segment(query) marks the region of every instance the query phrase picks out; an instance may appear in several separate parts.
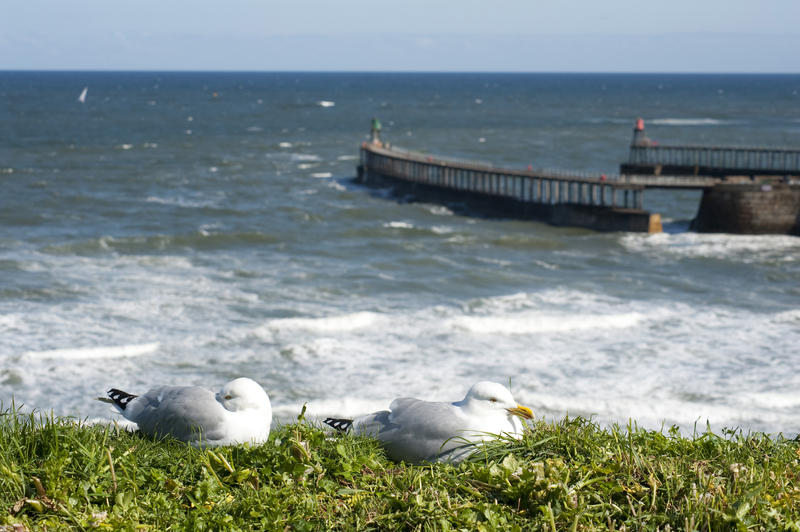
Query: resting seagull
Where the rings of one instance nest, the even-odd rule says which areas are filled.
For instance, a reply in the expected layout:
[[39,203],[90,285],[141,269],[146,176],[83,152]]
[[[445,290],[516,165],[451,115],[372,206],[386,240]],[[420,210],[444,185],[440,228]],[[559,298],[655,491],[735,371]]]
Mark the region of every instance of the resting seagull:
[[163,386],[153,388],[144,395],[138,396],[113,388],[107,392],[110,399],[100,399],[112,403],[125,418],[137,424],[142,433],[159,437],[169,435],[198,447],[229,445],[241,443],[263,443],[268,439],[272,415],[271,405],[267,394],[259,384],[248,378],[238,378],[226,384],[216,395],[205,388],[194,386]]
[[522,419],[532,419],[533,414],[530,408],[517,404],[509,390],[501,384],[485,381],[474,384],[463,400],[451,403],[424,401],[412,398],[398,398],[391,402],[389,409],[362,416],[353,420],[329,418],[323,422],[341,431],[351,430],[357,434],[371,436],[380,440],[390,459],[415,463],[426,461],[459,462],[476,450],[473,443],[489,440],[502,435],[520,439],[524,427]]

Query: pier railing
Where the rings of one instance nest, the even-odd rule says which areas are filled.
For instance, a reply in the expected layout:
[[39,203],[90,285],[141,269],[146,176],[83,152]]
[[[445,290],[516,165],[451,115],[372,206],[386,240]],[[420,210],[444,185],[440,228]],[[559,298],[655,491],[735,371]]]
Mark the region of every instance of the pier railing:
[[550,205],[565,204],[598,206],[623,209],[642,210],[644,185],[636,183],[628,183],[600,176],[563,172],[495,168],[488,164],[440,158],[410,151],[384,148],[372,143],[363,143],[361,151],[361,164],[365,171],[428,186],[486,196],[506,198],[521,202]]
[[628,163],[634,165],[663,165],[737,170],[746,169],[750,172],[767,172],[771,173],[784,172],[788,174],[795,173],[800,173],[800,150],[788,149],[737,147],[719,147],[651,145],[631,145]]

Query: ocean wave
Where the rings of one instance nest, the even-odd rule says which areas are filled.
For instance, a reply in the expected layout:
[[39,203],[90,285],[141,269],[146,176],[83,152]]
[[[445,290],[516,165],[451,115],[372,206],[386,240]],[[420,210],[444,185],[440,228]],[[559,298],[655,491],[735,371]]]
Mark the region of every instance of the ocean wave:
[[[155,251],[162,252],[177,248],[180,252],[187,248],[206,249],[221,249],[243,245],[264,244],[272,244],[281,241],[280,237],[266,233],[256,232],[237,232],[229,233],[215,232],[205,228],[201,228],[195,233],[172,235],[162,235],[123,237],[103,236],[95,239],[48,246],[41,250],[50,255],[92,255],[109,252],[132,253],[147,253]],[[148,258],[147,260],[160,260]]]
[[600,117],[595,118],[590,118],[585,120],[586,123],[597,125],[613,124],[614,125],[632,124],[635,122],[628,118],[616,118]]
[[30,351],[23,353],[23,357],[38,359],[56,359],[69,360],[92,359],[99,359],[133,357],[140,356],[152,353],[159,349],[160,344],[156,342],[154,343],[125,345],[119,346],[109,346],[86,348],[68,348],[40,351]]
[[389,222],[383,223],[383,227],[390,228],[408,229],[412,229],[415,227],[412,223],[401,221],[393,221]]
[[684,435],[690,435],[696,431],[700,433],[705,432],[708,423],[714,431],[745,426],[763,430],[770,426],[785,426],[786,412],[777,411],[774,404],[771,409],[754,404],[726,404],[704,401],[698,402],[672,397],[652,397],[649,401],[618,391],[609,394],[595,395],[587,393],[563,395],[543,393],[518,394],[517,400],[530,407],[542,417],[548,417],[558,421],[566,412],[572,417],[578,415],[591,418],[604,425],[615,424],[624,428],[630,422],[634,422],[637,426],[657,430],[661,427],[666,428],[676,425]]
[[778,235],[748,235],[685,233],[671,234],[667,232],[648,235],[625,234],[619,242],[629,251],[636,252],[667,254],[685,257],[698,257],[724,259],[734,258],[747,262],[761,262],[765,260],[795,261],[800,253],[800,239],[794,236]]
[[655,119],[649,119],[647,123],[656,125],[671,126],[710,126],[736,123],[734,121],[708,118],[657,118]]
[[299,329],[317,332],[329,333],[332,332],[346,332],[373,326],[379,318],[379,314],[364,311],[350,314],[341,315],[318,318],[287,318],[272,320],[266,325],[271,328],[281,330],[295,330]]
[[745,405],[749,405],[756,408],[773,409],[789,409],[796,411],[800,405],[800,396],[793,391],[784,393],[780,392],[761,392],[743,393],[738,396],[738,401]]
[[318,155],[313,154],[291,153],[290,156],[290,160],[294,162],[303,161],[318,162],[322,160]]
[[781,312],[775,315],[775,321],[782,323],[796,323],[800,326],[800,309],[795,309],[793,310]]
[[[210,200],[198,200],[188,199],[181,196],[175,197],[166,197],[148,196],[145,201],[149,203],[154,203],[185,208],[215,208],[219,206],[219,202]],[[209,169],[213,172],[217,171],[217,167],[210,167],[214,170]]]
[[23,319],[16,315],[0,315],[0,331],[4,330],[9,331],[15,329],[20,329],[24,327],[25,323]]
[[273,415],[280,419],[295,419],[304,406],[306,407],[306,418],[321,423],[327,417],[333,417],[352,418],[361,415],[387,409],[393,398],[388,396],[384,398],[367,399],[352,397],[331,398],[291,403],[273,407]]
[[533,313],[499,316],[464,316],[451,319],[447,322],[450,327],[466,330],[473,333],[484,334],[525,334],[578,331],[583,331],[595,329],[619,329],[635,327],[644,320],[644,316],[638,313],[633,312],[613,315],[590,315],[582,314],[560,315],[545,315]]
[[453,216],[454,214],[452,210],[445,206],[433,205],[428,209],[431,214],[442,216]]

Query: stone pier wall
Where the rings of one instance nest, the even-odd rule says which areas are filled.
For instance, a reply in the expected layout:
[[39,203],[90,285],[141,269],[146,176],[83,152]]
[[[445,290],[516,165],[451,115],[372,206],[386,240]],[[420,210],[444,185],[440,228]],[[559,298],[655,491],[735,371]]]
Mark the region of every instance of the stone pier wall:
[[704,191],[696,218],[692,222],[691,229],[700,232],[711,232],[749,234],[785,234],[800,235],[800,186],[780,183],[773,184],[719,184]]

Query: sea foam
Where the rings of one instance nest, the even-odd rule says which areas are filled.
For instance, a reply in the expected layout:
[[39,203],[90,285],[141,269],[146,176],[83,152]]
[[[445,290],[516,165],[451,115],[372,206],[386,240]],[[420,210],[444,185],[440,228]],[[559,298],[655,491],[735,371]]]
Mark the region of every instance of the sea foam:
[[118,346],[109,346],[86,348],[68,348],[40,351],[29,351],[23,354],[24,357],[39,359],[67,359],[71,360],[88,359],[97,359],[131,357],[135,357],[152,353],[159,349],[161,344],[157,343],[138,344]]
[[282,330],[303,329],[318,332],[346,332],[371,326],[379,319],[379,315],[372,312],[359,312],[355,313],[318,318],[288,318],[272,320],[267,324],[271,328]]
[[657,118],[655,119],[650,119],[646,122],[655,125],[676,126],[710,126],[724,124],[726,121],[710,118]]

